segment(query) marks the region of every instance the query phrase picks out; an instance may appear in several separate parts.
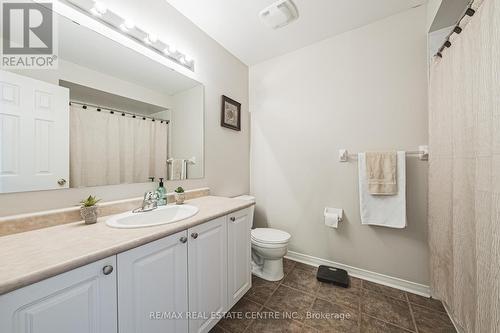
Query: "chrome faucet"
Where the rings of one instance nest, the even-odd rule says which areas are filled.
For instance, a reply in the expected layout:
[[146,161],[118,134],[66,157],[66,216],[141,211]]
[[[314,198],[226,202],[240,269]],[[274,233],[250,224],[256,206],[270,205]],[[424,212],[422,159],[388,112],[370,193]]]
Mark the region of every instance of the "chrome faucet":
[[151,211],[157,208],[159,198],[158,193],[150,191],[146,192],[145,192],[143,200],[141,207],[133,210],[134,213]]

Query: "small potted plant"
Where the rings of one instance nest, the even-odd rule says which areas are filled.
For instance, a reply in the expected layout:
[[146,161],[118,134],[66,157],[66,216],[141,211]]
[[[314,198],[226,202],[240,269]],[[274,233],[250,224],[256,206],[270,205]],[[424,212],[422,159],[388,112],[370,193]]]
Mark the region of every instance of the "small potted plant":
[[98,208],[97,203],[101,200],[99,199],[98,199],[94,196],[88,195],[90,196],[86,199],[81,201],[81,208],[80,210],[82,218],[85,220],[85,224],[93,224],[97,222],[98,210]]
[[174,190],[175,194],[175,200],[177,205],[183,204],[185,200],[185,192],[183,188],[181,187],[179,187]]

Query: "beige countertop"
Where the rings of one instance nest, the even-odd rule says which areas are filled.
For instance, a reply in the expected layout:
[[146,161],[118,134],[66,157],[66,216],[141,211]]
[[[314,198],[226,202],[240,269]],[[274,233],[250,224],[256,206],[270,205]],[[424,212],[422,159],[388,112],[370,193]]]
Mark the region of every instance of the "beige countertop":
[[0,237],[0,295],[70,270],[107,257],[153,241],[230,213],[253,205],[253,203],[244,200],[210,196],[189,200],[185,203],[198,207],[199,211],[196,215],[188,219],[173,223],[151,227],[131,229],[120,229],[108,227],[104,222],[111,216],[102,217],[95,225],[86,225],[82,222],[77,222],[21,233]]

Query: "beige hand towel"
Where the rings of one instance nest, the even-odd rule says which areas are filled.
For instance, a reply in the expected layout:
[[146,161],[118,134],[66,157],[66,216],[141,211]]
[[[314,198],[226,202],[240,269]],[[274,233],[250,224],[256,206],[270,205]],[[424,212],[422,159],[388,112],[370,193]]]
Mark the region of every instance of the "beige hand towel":
[[395,195],[398,193],[397,182],[397,156],[396,152],[366,152],[366,172],[368,183],[368,192],[373,195]]

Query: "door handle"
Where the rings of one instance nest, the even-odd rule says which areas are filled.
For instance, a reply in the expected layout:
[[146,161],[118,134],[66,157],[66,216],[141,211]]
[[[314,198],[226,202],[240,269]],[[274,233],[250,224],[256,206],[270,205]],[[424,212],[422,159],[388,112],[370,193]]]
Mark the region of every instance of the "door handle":
[[235,222],[236,218],[234,217],[230,217],[230,220],[233,222]]
[[66,184],[67,181],[64,179],[62,178],[57,181],[58,185],[62,186]]
[[198,237],[198,233],[195,232],[191,234],[191,236],[194,240],[195,239]]
[[103,273],[104,275],[108,275],[112,273],[113,271],[113,266],[109,265],[107,265],[103,267]]
[[180,242],[182,243],[186,243],[187,241],[187,237],[184,237],[184,236],[180,238]]

